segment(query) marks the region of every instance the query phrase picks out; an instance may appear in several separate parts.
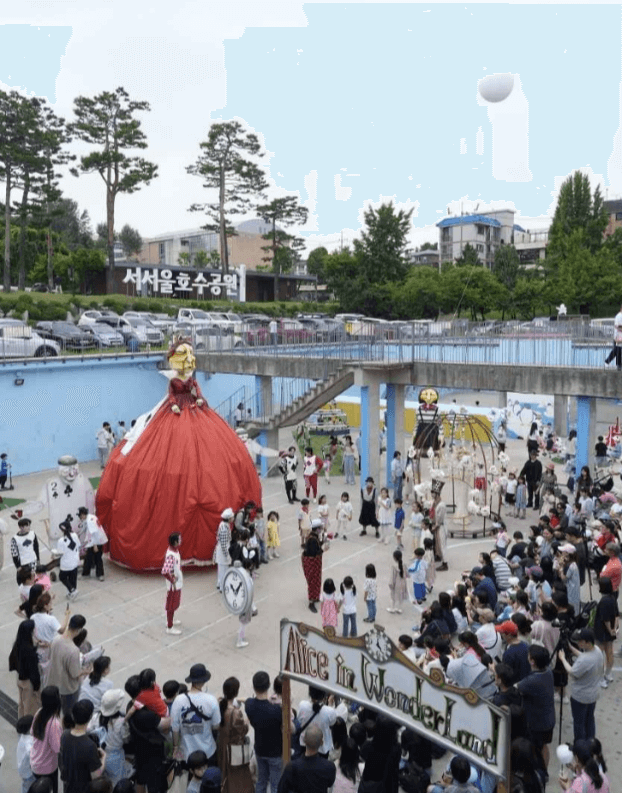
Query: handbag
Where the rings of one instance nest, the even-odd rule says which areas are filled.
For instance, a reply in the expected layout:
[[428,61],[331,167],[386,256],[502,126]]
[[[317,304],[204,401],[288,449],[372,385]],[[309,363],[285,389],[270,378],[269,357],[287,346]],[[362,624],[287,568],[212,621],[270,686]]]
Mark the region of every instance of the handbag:
[[229,744],[229,765],[235,767],[250,764],[253,754],[253,750],[250,738],[247,734],[241,744]]

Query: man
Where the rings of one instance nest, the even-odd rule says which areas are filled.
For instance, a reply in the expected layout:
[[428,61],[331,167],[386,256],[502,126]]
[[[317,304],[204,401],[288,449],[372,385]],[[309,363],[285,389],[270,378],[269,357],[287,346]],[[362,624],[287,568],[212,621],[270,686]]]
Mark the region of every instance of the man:
[[3,452],[0,456],[0,489],[4,491],[6,483],[10,466],[7,460],[7,454]]
[[234,419],[236,428],[242,426],[244,422],[243,404],[244,403],[240,402],[235,409],[234,414]]
[[278,344],[278,325],[277,320],[273,318],[269,323],[269,330],[271,342],[272,345],[275,346]]
[[430,793],[478,793],[479,789],[476,785],[469,783],[471,775],[471,767],[467,759],[456,755],[451,760],[448,771],[444,772],[440,782],[429,787]]
[[12,537],[10,545],[11,554],[16,570],[23,566],[29,566],[34,570],[39,560],[39,548],[38,539],[35,533],[31,528],[31,520],[22,516],[21,510],[16,510],[12,517],[17,518],[18,532]]
[[180,625],[182,621],[174,619],[174,615],[180,605],[183,582],[183,577],[179,547],[181,543],[181,533],[173,532],[168,539],[169,546],[166,552],[161,574],[166,578],[167,593],[165,607],[167,622],[166,633],[170,635],[181,635],[181,630],[174,625]]
[[609,364],[615,357],[616,363],[616,367],[618,370],[622,370],[622,306],[614,318],[614,346],[608,355],[605,360],[605,364]]
[[473,584],[473,595],[478,596],[483,593],[490,608],[494,610],[496,606],[498,597],[496,588],[492,579],[485,575],[482,567],[474,567],[471,572],[471,580]]
[[445,557],[445,551],[447,539],[447,531],[445,526],[446,512],[446,505],[442,500],[440,491],[434,494],[431,516],[433,520],[432,531],[434,535],[435,547],[435,554],[439,556],[440,566],[436,569],[439,571],[446,571],[449,569]]
[[549,745],[552,740],[556,719],[554,701],[554,687],[553,672],[549,667],[551,659],[549,652],[545,648],[538,645],[532,645],[528,648],[531,673],[517,684],[517,689],[522,696],[522,700],[526,721],[531,733],[531,738],[536,747],[541,753],[545,768],[549,766]]
[[491,550],[490,554],[495,576],[496,587],[500,592],[504,592],[510,588],[510,579],[513,574],[510,566],[507,560],[500,554],[498,550]]
[[104,769],[106,756],[105,751],[97,747],[93,740],[87,734],[87,728],[93,714],[94,706],[90,700],[82,700],[73,705],[71,715],[74,723],[74,727],[63,732],[60,743],[59,765],[64,786],[64,793],[84,793],[91,780],[100,777]]
[[503,663],[496,663],[494,669],[494,679],[497,686],[498,692],[491,697],[491,702],[499,707],[514,705],[521,706],[522,701],[521,696],[516,688],[513,684],[514,672],[512,668]]
[[204,664],[198,663],[191,667],[189,676],[184,679],[191,687],[187,693],[177,695],[170,710],[173,733],[173,748],[178,758],[186,761],[192,752],[203,751],[208,759],[208,765],[212,767],[217,765],[217,749],[214,733],[218,730],[221,720],[220,710],[216,698],[203,690],[211,675]]
[[607,464],[608,460],[607,451],[607,446],[605,442],[603,436],[598,436],[597,444],[596,442],[595,447],[595,466],[599,466],[601,467]]
[[82,577],[90,577],[91,570],[94,566],[98,580],[104,582],[104,569],[102,557],[102,545],[95,542],[102,534],[103,530],[96,516],[89,513],[87,507],[81,507],[78,511],[79,523],[77,529],[77,533],[80,538],[81,543],[86,549],[83,565]]
[[270,678],[267,672],[259,671],[251,678],[255,697],[246,699],[245,710],[255,734],[255,754],[257,762],[257,780],[255,793],[266,793],[269,780],[271,792],[277,790],[282,770],[282,709],[281,705],[269,702],[268,695],[270,684]]
[[304,732],[305,748],[305,754],[297,760],[290,761],[285,768],[278,786],[277,793],[327,793],[334,783],[336,776],[336,769],[334,763],[318,755],[318,751],[323,741],[322,729],[312,722]]
[[537,458],[537,450],[532,450],[529,455],[529,459],[524,465],[519,475],[524,477],[528,490],[528,499],[527,508],[539,509],[539,488],[542,476],[542,464]]
[[579,649],[571,642],[569,647],[576,660],[572,666],[568,663],[563,649],[558,650],[558,657],[569,675],[570,689],[570,702],[573,719],[574,741],[592,739],[596,736],[595,723],[595,708],[598,697],[600,685],[604,672],[604,659],[602,651],[595,644],[595,639],[593,630],[589,628],[583,628],[572,637]]
[[619,559],[620,553],[620,546],[616,543],[610,542],[605,545],[605,553],[608,558],[608,560],[601,572],[601,577],[610,579],[614,595],[617,599],[619,595],[619,590],[622,574],[622,564]]
[[71,616],[67,628],[63,634],[57,634],[52,641],[50,649],[50,660],[45,684],[58,686],[60,692],[63,712],[66,716],[71,714],[73,706],[78,700],[82,679],[90,673],[91,667],[82,668],[79,648],[74,644],[74,639],[82,630],[87,622],[84,616],[78,614]]
[[529,675],[531,671],[528,653],[529,649],[529,645],[521,641],[518,637],[518,627],[513,621],[507,620],[495,626],[496,632],[500,634],[505,642],[506,648],[502,657],[502,663],[512,669],[513,677],[512,682],[515,684]]
[[110,424],[106,420],[96,434],[98,454],[101,469],[103,470],[107,462],[109,453],[114,444],[114,437],[112,434]]
[[229,548],[231,543],[231,529],[235,516],[233,509],[227,508],[221,514],[221,521],[218,528],[216,542],[215,561],[218,569],[217,582],[217,591],[222,593],[222,587],[225,575],[231,563],[229,552]]
[[542,535],[543,541],[539,547],[539,556],[540,560],[547,556],[552,558],[554,554],[553,551],[553,547],[554,535],[550,528],[548,521],[544,521],[545,515],[541,520],[541,525],[543,526]]
[[[169,716],[163,717],[146,707],[141,707],[137,710],[132,709],[128,710],[128,722],[134,746],[136,781],[137,789],[142,793],[161,793],[167,787],[164,775],[165,735],[169,733],[171,726],[171,720]],[[140,692],[140,684],[138,676],[132,676],[126,681],[125,688],[126,692],[133,701]]]
[[284,477],[286,495],[290,504],[299,501],[296,494],[297,488],[297,476],[296,472],[298,465],[298,461],[296,455],[296,447],[290,446],[286,455],[281,460],[279,464],[279,469]]

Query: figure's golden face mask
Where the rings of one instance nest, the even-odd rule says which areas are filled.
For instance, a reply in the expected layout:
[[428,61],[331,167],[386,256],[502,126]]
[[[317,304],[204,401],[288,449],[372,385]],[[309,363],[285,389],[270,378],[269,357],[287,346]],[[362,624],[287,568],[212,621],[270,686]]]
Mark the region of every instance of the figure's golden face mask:
[[419,394],[419,402],[424,403],[428,405],[437,403],[439,398],[437,392],[434,388],[428,387],[429,388],[422,389]]
[[169,363],[172,369],[176,370],[181,376],[186,376],[192,373],[196,367],[196,359],[194,355],[192,346],[188,343],[183,343],[177,347],[174,353],[169,359]]

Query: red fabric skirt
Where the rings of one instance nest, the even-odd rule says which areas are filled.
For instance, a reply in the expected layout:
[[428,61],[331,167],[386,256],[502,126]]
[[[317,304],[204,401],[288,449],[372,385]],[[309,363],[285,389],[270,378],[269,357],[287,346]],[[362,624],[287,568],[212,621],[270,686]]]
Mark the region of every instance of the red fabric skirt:
[[308,592],[308,599],[310,602],[315,601],[319,601],[322,581],[322,556],[310,557],[303,555],[302,560],[303,571],[307,582]]

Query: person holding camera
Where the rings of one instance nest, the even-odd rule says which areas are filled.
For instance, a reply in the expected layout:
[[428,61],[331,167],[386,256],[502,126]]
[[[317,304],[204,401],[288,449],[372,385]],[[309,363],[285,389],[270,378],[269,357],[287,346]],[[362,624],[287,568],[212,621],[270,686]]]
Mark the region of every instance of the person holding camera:
[[72,729],[64,731],[60,742],[59,764],[64,785],[64,793],[83,793],[90,781],[101,776],[104,768],[106,756],[104,750],[100,749],[97,740],[92,736],[87,734],[87,728],[94,711],[94,704],[88,700],[81,700],[74,704],[71,713],[74,724]]
[[604,658],[601,649],[595,646],[594,630],[585,627],[573,635],[573,641],[576,641],[577,648],[573,643],[569,643],[569,649],[575,658],[572,666],[568,661],[563,648],[558,651],[558,656],[569,676],[570,682],[570,702],[573,719],[574,741],[594,739],[596,733],[595,722],[595,709],[601,681],[604,673]]
[[440,780],[428,788],[429,793],[477,793],[481,789],[470,781],[472,777],[477,780],[477,773],[471,766],[466,758],[456,755],[451,760],[448,768],[443,774]]

